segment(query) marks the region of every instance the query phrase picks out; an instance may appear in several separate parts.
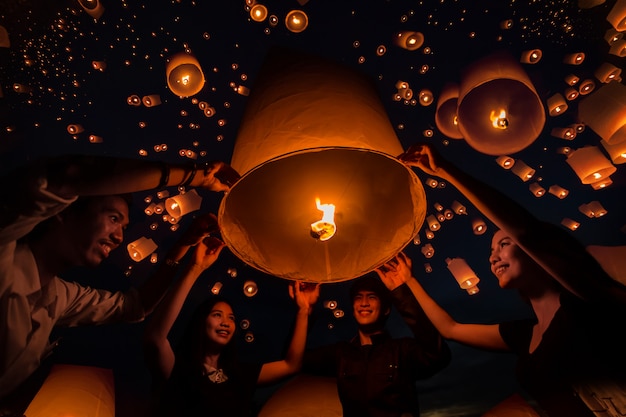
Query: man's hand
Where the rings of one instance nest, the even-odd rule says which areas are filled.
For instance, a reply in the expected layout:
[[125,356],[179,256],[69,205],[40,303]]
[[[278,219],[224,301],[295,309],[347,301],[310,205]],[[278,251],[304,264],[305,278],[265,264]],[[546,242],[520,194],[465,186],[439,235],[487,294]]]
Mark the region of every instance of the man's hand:
[[412,260],[401,251],[398,255],[380,267],[376,269],[376,271],[381,280],[390,291],[395,289],[409,280],[412,276],[411,267],[412,269]]

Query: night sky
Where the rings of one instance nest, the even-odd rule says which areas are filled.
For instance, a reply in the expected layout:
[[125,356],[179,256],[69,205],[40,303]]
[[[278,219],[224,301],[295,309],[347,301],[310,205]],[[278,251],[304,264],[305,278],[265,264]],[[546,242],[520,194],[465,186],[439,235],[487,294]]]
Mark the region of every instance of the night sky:
[[[610,54],[605,32],[612,27],[606,18],[615,1],[580,10],[576,1],[437,0],[433,1],[367,0],[261,0],[276,21],[253,22],[245,0],[201,1],[103,1],[104,13],[95,20],[75,1],[3,0],[0,6],[0,24],[8,33],[9,41],[0,36],[0,166],[2,172],[44,156],[77,153],[188,162],[181,149],[193,150],[199,162],[214,160],[229,162],[248,96],[235,92],[237,85],[253,89],[255,77],[269,48],[277,45],[324,56],[362,72],[374,80],[399,140],[405,148],[418,141],[432,143],[443,155],[474,176],[498,188],[544,220],[559,225],[565,217],[581,223],[573,233],[584,245],[626,245],[625,171],[619,164],[608,188],[596,190],[582,183],[558,150],[599,144],[601,138],[588,127],[568,141],[551,135],[552,129],[578,123],[578,98],[569,102],[565,114],[548,116],[540,135],[530,146],[512,155],[537,171],[528,183],[497,165],[495,156],[478,152],[464,140],[447,138],[435,124],[436,100],[446,82],[460,82],[464,67],[493,51],[506,50],[518,59],[524,51],[538,48],[544,53],[539,63],[523,65],[545,107],[547,98],[564,91],[569,73],[601,85],[593,71],[607,61],[620,68],[622,58]],[[461,321],[493,322],[530,315],[529,309],[514,292],[500,290],[486,263],[493,226],[486,220],[487,234],[474,235],[470,222],[481,214],[451,186],[432,188],[425,185],[428,214],[436,214],[435,202],[448,209],[455,200],[467,206],[467,213],[445,221],[431,240],[420,231],[420,242],[406,246],[415,274],[432,296]],[[287,294],[287,281],[258,272],[225,250],[217,263],[197,282],[172,336],[177,335],[193,307],[207,296],[214,282],[223,282],[222,294],[233,301],[238,319],[250,319],[253,342],[240,342],[242,355],[268,361],[279,357],[288,339],[295,308]],[[518,389],[513,378],[513,356],[482,352],[452,343],[453,362],[446,370],[420,385],[423,417],[477,416]],[[117,416],[137,415],[149,387],[139,345],[142,323],[58,331],[63,340],[55,356],[57,361],[111,367],[116,376]],[[346,293],[349,282],[324,284],[309,338],[311,346],[348,338],[355,334]],[[122,289],[141,283],[155,266],[147,259],[136,264],[121,247],[97,271],[73,270],[66,277],[103,288]],[[154,191],[135,195],[126,243],[145,235],[158,243],[157,255],[163,254],[195,214],[182,217],[178,231],[169,224],[144,213],[147,198],[157,201]],[[207,80],[201,92],[182,99],[168,89],[165,72],[168,57],[186,51],[198,59]],[[445,258],[464,257],[480,278],[479,293],[471,296],[458,285],[446,267]],[[407,81],[415,92],[428,88],[436,98],[430,106],[394,99],[397,80]],[[425,44],[413,52],[393,44],[394,35],[403,29],[422,32]],[[291,9],[302,9],[309,17],[309,27],[299,34],[288,31],[283,20]],[[536,198],[528,189],[535,182],[547,189],[556,183],[570,192],[563,200],[549,194]],[[162,103],[154,107],[128,105],[129,96],[159,95]],[[578,207],[598,200],[608,213],[600,218],[588,218]],[[221,195],[202,191],[202,211],[218,212]],[[240,289],[247,278],[256,281],[260,290],[254,298],[245,297]],[[335,300],[348,314],[339,319],[321,305],[326,300]],[[407,334],[402,320],[394,314],[388,323],[393,335]],[[562,62],[567,54],[585,52],[584,63],[574,66]],[[426,260],[420,250],[425,242],[437,248],[434,257]],[[197,104],[203,100],[215,108],[215,114],[208,118]],[[259,390],[259,405],[276,388]],[[74,135],[67,131],[72,123],[85,129]],[[428,262],[433,272],[424,272]]]

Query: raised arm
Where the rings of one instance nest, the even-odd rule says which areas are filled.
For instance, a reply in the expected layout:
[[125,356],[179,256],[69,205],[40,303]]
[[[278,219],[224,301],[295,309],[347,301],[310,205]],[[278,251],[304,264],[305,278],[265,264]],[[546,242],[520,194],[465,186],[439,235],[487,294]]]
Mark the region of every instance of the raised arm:
[[583,245],[563,230],[553,225],[541,221],[512,199],[490,186],[465,173],[444,159],[430,146],[422,144],[412,146],[403,154],[398,157],[407,164],[418,168],[427,174],[437,176],[447,181],[457,188],[474,206],[504,232],[538,264],[563,286],[578,297],[591,300],[604,300],[608,298],[626,304],[626,289],[612,281],[594,258],[588,253]]
[[460,323],[453,319],[433,298],[429,296],[420,284],[412,275],[412,260],[401,251],[396,257],[376,270],[380,278],[389,287],[396,287],[406,283],[414,296],[417,300],[430,321],[444,338],[478,348],[493,350],[509,350],[500,335],[497,324],[468,324]]
[[154,380],[155,384],[159,385],[168,379],[174,366],[175,355],[168,339],[168,335],[181,310],[186,298],[197,279],[203,271],[215,262],[224,246],[221,240],[211,237],[206,237],[197,245],[191,262],[184,267],[182,275],[167,293],[155,311],[144,332],[143,339],[145,360]]
[[182,185],[203,188],[214,191],[226,191],[240,177],[231,167],[222,162],[212,162],[204,164],[171,164],[160,161],[154,161],[97,156],[64,156],[46,162],[48,177],[48,190],[62,197],[70,197],[78,195],[108,195],[129,193],[151,189]]
[[298,306],[298,310],[291,340],[288,350],[284,359],[278,361],[266,363],[262,366],[261,372],[258,380],[258,384],[263,384],[272,383],[297,372],[301,369],[306,342],[309,315],[311,314],[312,308],[319,296],[319,284],[305,284],[298,282],[294,282],[289,287],[289,291],[290,297],[294,299]]

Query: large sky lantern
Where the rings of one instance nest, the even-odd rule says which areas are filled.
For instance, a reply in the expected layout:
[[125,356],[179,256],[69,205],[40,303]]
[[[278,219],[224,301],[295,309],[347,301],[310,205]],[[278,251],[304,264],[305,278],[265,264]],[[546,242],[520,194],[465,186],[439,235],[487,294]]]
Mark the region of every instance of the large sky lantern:
[[459,86],[455,83],[446,83],[443,87],[438,99],[435,116],[436,127],[447,137],[453,139],[462,139],[463,137],[458,127],[457,107],[459,95]]
[[578,105],[578,116],[581,122],[585,124],[604,140],[609,144],[615,144],[626,140],[626,86],[616,81],[612,81],[603,85],[592,93],[580,101]]
[[514,153],[523,150],[535,141],[541,133],[546,120],[545,110],[533,84],[521,65],[507,52],[497,52],[476,61],[465,69],[460,83],[457,113],[459,130],[469,145],[480,152],[495,156]]
[[277,277],[315,282],[335,282],[349,280],[369,272],[391,258],[412,240],[424,222],[426,205],[424,189],[416,174],[396,158],[403,149],[388,118],[373,81],[355,70],[321,58],[281,49],[273,49],[268,54],[251,91],[235,143],[231,164],[242,176],[222,200],[218,214],[223,239],[234,254],[253,267]]
[[183,52],[181,52],[172,56],[168,61],[166,68],[166,75],[168,87],[173,93],[182,98],[189,97],[195,95],[201,91],[205,82],[205,77],[198,61],[193,55]]

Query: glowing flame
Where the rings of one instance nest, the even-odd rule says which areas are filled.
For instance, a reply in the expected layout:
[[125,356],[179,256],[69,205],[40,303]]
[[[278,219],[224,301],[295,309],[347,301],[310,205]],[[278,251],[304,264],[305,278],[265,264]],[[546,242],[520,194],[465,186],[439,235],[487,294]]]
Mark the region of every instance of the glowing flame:
[[190,75],[185,75],[181,77],[181,81],[183,85],[188,85],[190,81]]
[[506,112],[504,109],[500,109],[499,113],[495,111],[492,111],[490,115],[490,119],[494,128],[502,129],[506,129],[508,127],[509,123]]
[[336,231],[336,225],[334,221],[335,205],[333,204],[321,204],[320,198],[316,198],[316,203],[317,209],[323,212],[322,219],[311,224],[311,235],[315,238],[321,241],[325,241],[333,237]]

